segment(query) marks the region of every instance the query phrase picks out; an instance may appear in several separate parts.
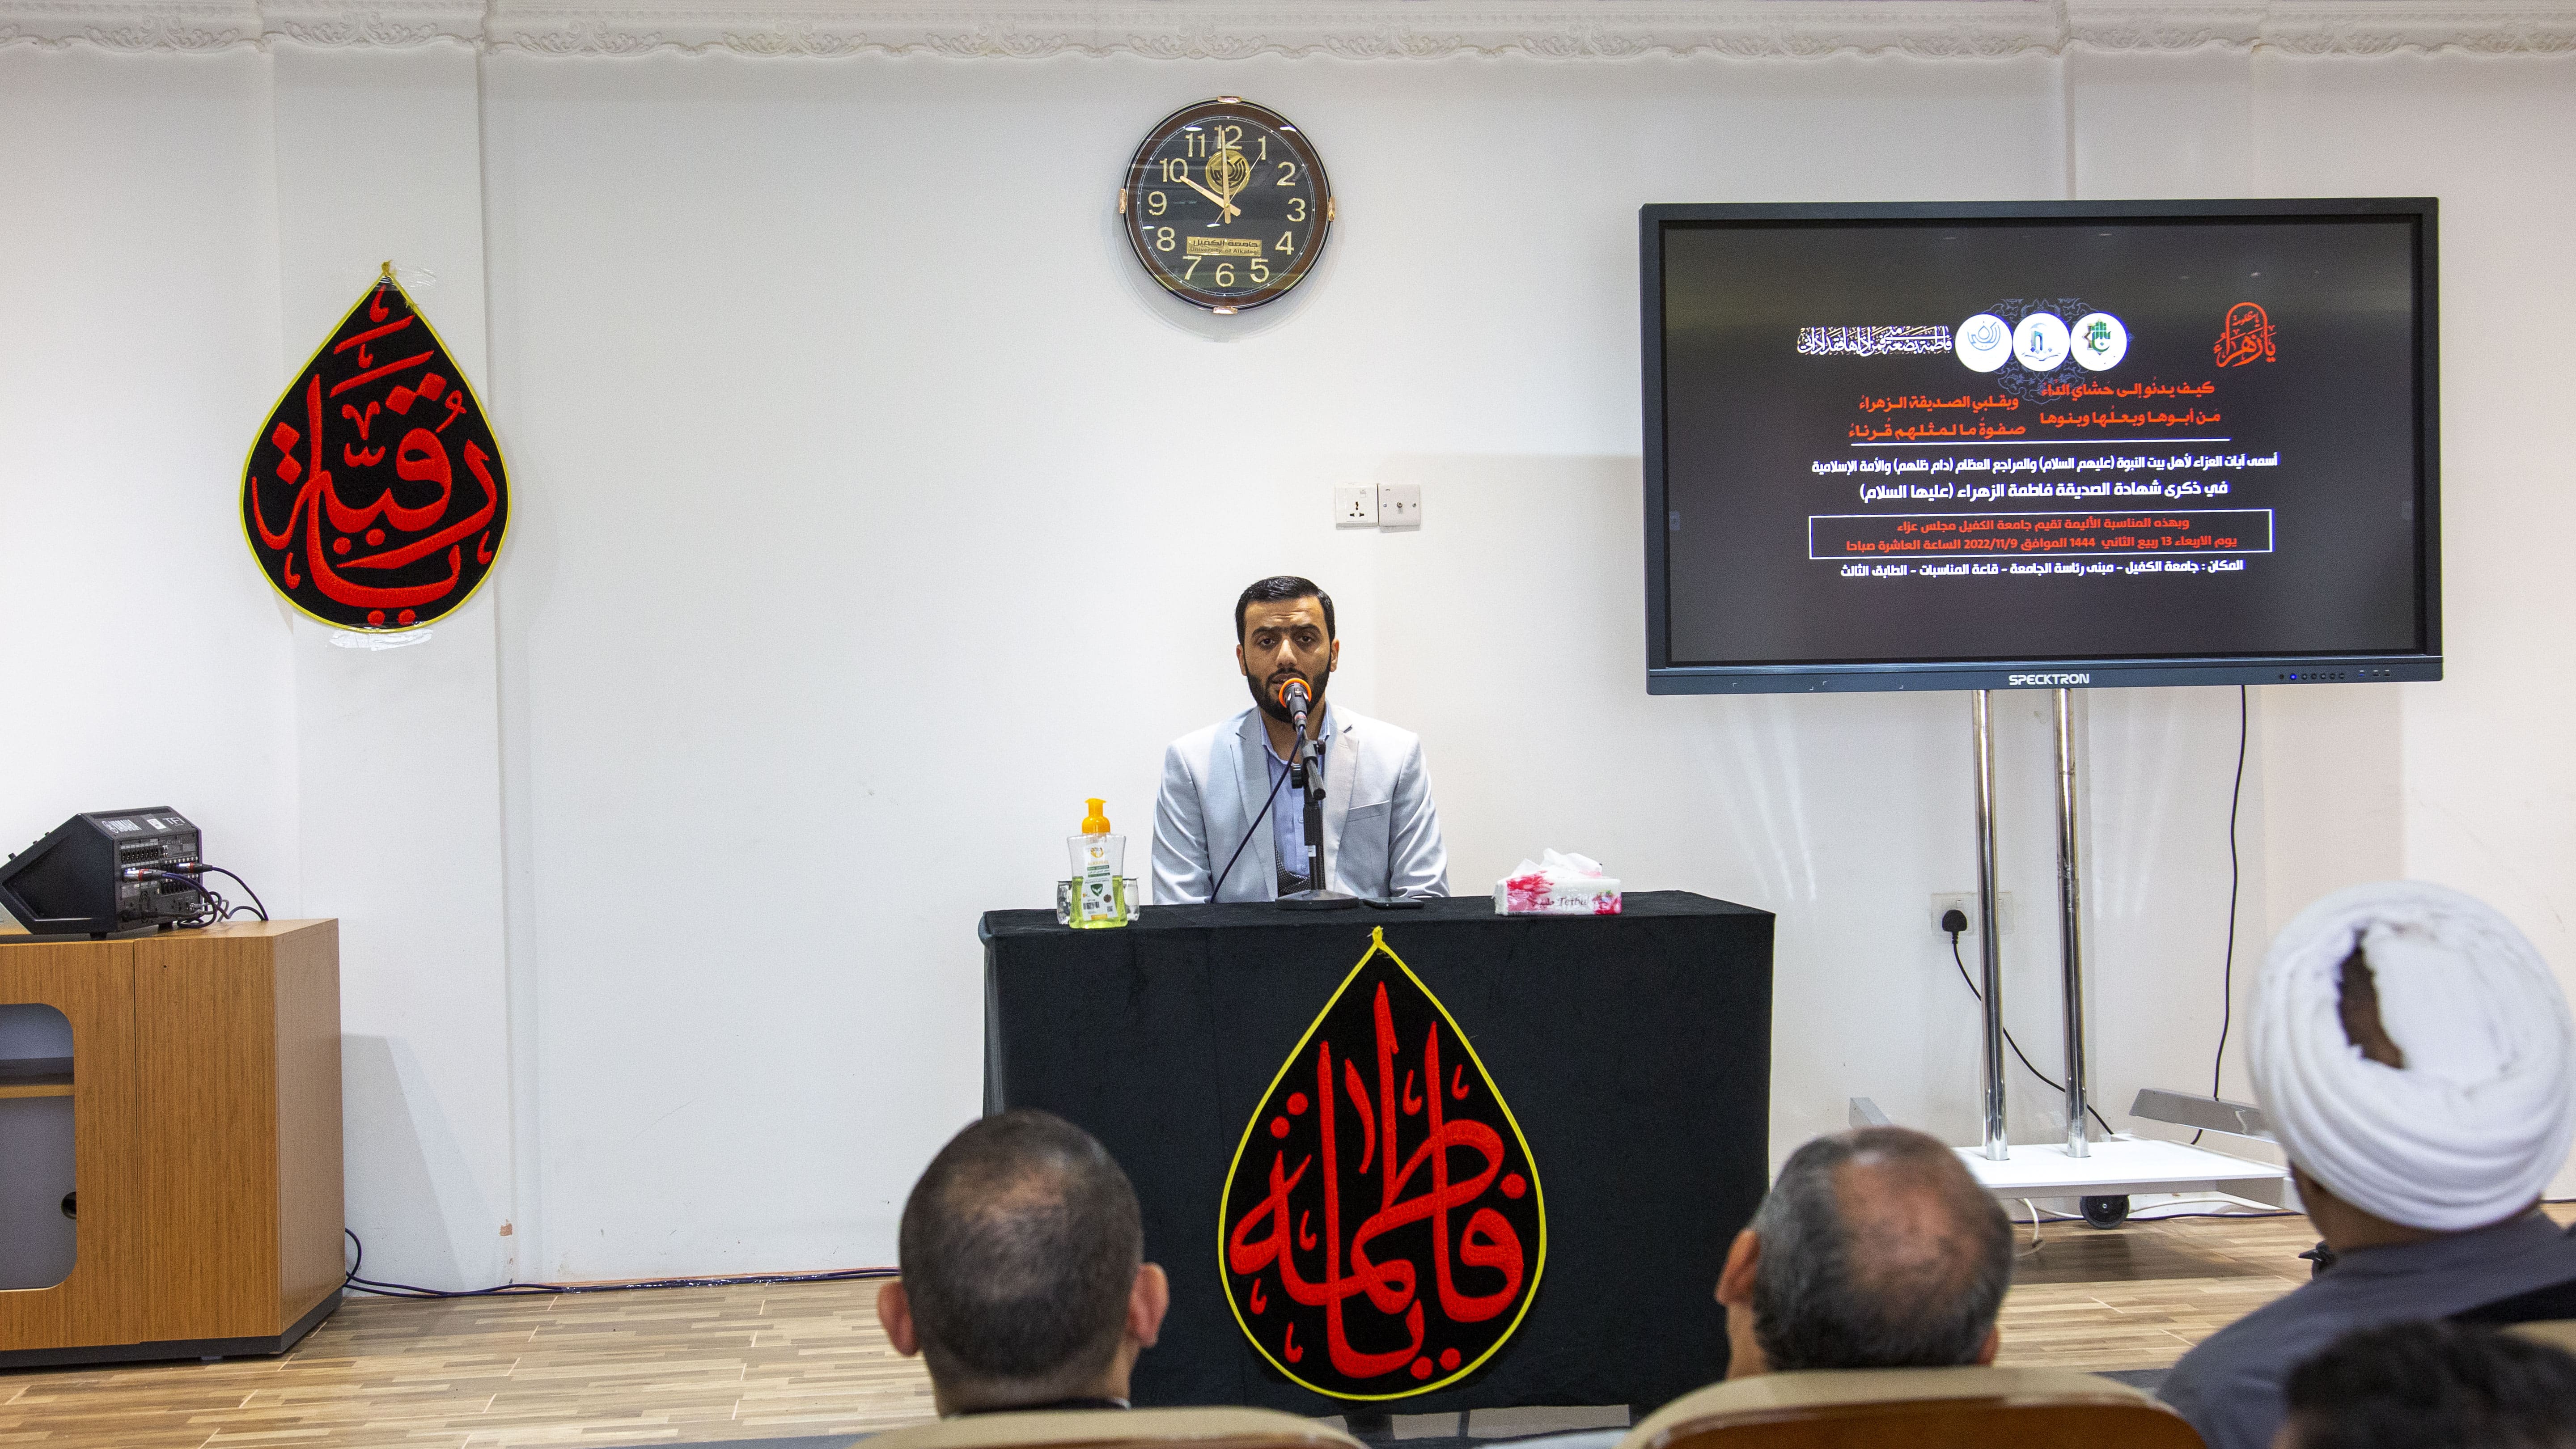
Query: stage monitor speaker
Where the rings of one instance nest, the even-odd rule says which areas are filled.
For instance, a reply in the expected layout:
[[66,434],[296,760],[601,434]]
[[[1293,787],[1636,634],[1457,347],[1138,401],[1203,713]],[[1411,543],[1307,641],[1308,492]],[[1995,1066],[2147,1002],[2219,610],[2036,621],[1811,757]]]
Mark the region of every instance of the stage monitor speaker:
[[34,939],[101,938],[163,930],[198,915],[203,897],[191,881],[147,872],[203,860],[199,828],[166,806],[77,815],[0,866],[0,904],[25,927],[30,936],[0,935],[0,942]]

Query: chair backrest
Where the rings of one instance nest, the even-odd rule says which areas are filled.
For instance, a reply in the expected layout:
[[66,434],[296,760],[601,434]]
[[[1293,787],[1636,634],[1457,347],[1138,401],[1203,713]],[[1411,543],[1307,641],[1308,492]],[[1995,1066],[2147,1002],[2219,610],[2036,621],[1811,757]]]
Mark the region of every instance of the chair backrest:
[[1766,1375],[1711,1385],[1668,1404],[1630,1432],[1618,1449],[1838,1449],[1901,1444],[1906,1449],[1984,1449],[2000,1444],[2019,1449],[2202,1449],[2202,1440],[2186,1422],[2145,1393],[2108,1379],[2063,1369],[1961,1367],[1929,1369],[1825,1370]]
[[2503,1330],[2576,1354],[2576,1320],[2561,1319],[2518,1323],[2507,1327]]
[[1062,1410],[968,1415],[903,1427],[866,1438],[867,1449],[1107,1449],[1111,1446],[1184,1446],[1188,1449],[1366,1449],[1358,1440],[1314,1421],[1270,1410],[1246,1408],[1158,1408],[1134,1410]]
[[2447,1315],[2452,1322],[2498,1326],[2576,1319],[2576,1280],[2567,1280],[2534,1289]]

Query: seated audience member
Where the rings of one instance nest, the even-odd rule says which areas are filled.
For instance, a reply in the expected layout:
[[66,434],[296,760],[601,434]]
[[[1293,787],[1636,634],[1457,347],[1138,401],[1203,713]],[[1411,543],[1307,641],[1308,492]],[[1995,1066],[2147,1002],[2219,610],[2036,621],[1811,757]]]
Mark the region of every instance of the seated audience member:
[[1143,1261],[1139,1204],[1127,1176],[1093,1137],[1045,1111],[1015,1110],[977,1121],[956,1135],[931,1162],[907,1199],[899,1231],[900,1277],[879,1292],[878,1314],[896,1351],[924,1356],[942,1417],[1007,1410],[1126,1408],[1130,1374],[1139,1352],[1154,1345],[1170,1300],[1163,1269]]
[[2576,1360],[2560,1349],[2479,1327],[2418,1321],[2350,1332],[2291,1371],[2286,1382],[2286,1418],[2273,1449],[2576,1449]]
[[2491,908],[2458,892],[2422,883],[2395,883],[2349,889],[2318,901],[2283,930],[2264,962],[2253,1009],[2249,1064],[2261,1103],[2288,1158],[2307,1213],[2336,1259],[2316,1279],[2204,1341],[2184,1357],[2158,1391],[2217,1449],[2264,1449],[2284,1416],[2283,1387],[2292,1367],[2350,1330],[2403,1320],[2454,1317],[2576,1278],[2576,1244],[2536,1208],[2576,1134],[2576,1031],[2554,975],[2521,934]]
[[1936,1367],[1992,1363],[2000,1341],[1995,1321],[2011,1277],[2014,1253],[2010,1224],[1951,1149],[1929,1136],[1903,1128],[1876,1127],[1816,1138],[1791,1155],[1752,1221],[1732,1243],[1715,1292],[1729,1320],[1729,1379],[1802,1369]]

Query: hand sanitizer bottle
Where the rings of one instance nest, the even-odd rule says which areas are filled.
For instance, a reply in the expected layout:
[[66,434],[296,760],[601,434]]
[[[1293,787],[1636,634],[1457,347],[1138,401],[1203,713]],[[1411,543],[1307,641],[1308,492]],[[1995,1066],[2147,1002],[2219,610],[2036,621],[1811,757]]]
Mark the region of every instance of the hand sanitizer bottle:
[[1113,833],[1104,812],[1105,800],[1087,799],[1088,812],[1077,833],[1067,839],[1072,868],[1072,907],[1068,924],[1076,928],[1121,927],[1129,923],[1130,911],[1122,883],[1124,837]]

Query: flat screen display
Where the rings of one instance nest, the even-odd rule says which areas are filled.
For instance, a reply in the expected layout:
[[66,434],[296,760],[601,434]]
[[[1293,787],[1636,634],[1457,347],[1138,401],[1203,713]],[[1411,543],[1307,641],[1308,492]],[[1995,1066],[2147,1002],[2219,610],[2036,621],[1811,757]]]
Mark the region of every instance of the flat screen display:
[[1652,693],[2425,679],[2440,677],[2433,200],[1818,206],[1648,206],[1642,212],[1649,687]]

